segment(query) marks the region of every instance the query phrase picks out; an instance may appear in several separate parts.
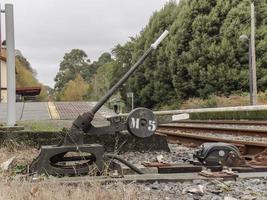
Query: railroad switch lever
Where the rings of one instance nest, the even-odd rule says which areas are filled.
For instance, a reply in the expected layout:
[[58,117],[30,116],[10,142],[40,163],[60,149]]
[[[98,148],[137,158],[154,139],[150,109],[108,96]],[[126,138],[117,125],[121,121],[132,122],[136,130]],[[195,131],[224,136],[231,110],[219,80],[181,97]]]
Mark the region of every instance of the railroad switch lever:
[[[104,147],[99,144],[84,144],[83,138],[86,134],[93,135],[114,134],[126,130],[135,137],[144,138],[150,137],[155,133],[158,123],[156,118],[153,112],[146,108],[136,108],[129,114],[127,118],[119,116],[114,117],[109,119],[110,123],[110,126],[98,127],[93,126],[92,122],[96,113],[108,100],[117,90],[136,70],[143,62],[158,46],[169,33],[166,29],[162,34],[144,53],[140,58],[129,70],[100,100],[91,110],[80,115],[74,122],[70,130],[66,130],[64,138],[58,145],[41,146],[40,153],[38,156],[32,163],[30,167],[30,172],[33,173],[64,176],[65,175],[78,175],[89,174],[94,168],[97,174],[102,174],[104,167],[104,160],[108,158],[104,154]],[[118,158],[117,158],[117,160],[123,160]]]

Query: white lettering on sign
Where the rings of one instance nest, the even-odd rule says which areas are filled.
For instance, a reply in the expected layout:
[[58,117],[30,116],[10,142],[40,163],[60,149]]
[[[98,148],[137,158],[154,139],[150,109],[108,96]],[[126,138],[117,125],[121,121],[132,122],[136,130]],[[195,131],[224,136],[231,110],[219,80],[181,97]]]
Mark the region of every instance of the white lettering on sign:
[[156,122],[152,120],[149,120],[149,123],[148,130],[154,132],[156,129]]
[[[140,127],[140,118],[136,118],[132,117],[131,120],[130,124],[130,128],[139,129]],[[148,127],[147,126],[148,131],[150,131],[154,132],[156,129],[156,121],[153,120],[149,120]]]
[[139,127],[140,121],[140,119],[138,118],[133,118],[132,116],[131,121],[130,127],[133,128],[139,129],[140,125]]

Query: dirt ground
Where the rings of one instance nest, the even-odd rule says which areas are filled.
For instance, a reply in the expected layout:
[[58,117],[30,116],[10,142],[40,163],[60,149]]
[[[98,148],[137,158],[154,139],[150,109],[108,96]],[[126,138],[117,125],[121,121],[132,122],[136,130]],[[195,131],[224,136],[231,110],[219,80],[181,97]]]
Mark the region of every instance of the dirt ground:
[[[123,200],[140,199],[159,199],[170,200],[174,199],[189,200],[205,199],[210,200],[235,200],[239,199],[246,200],[267,200],[267,178],[232,181],[226,181],[212,180],[208,181],[198,180],[183,182],[166,182],[138,183],[134,181],[130,183],[115,182],[102,184],[96,182],[73,184],[61,183],[50,181],[49,184],[45,181],[35,182],[28,181],[26,173],[27,167],[38,154],[38,150],[32,148],[17,146],[11,144],[7,147],[0,148],[0,165],[15,155],[15,158],[7,172],[0,171],[0,200],[27,200],[31,199],[46,200],[59,200],[82,199],[95,200],[102,199],[115,200],[119,199]],[[187,148],[178,146],[175,153],[174,151],[170,153],[173,156],[187,156]],[[129,152],[122,156],[133,161],[134,153]],[[136,162],[139,155],[142,160],[145,155],[153,157],[152,153],[142,154],[136,154]]]

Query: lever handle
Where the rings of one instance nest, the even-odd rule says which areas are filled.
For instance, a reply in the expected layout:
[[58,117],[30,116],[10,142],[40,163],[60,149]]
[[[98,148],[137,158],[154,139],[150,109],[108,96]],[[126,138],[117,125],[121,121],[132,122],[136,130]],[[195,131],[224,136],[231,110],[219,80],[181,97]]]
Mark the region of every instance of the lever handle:
[[167,30],[165,30],[161,35],[151,46],[153,49],[156,49],[160,43],[161,43],[163,39],[166,39],[164,38],[168,35],[169,31]]

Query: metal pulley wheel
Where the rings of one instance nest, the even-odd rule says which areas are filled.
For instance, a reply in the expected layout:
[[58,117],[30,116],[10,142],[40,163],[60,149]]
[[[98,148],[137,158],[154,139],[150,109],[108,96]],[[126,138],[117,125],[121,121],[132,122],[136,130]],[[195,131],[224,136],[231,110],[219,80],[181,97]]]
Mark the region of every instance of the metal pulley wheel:
[[231,144],[218,142],[216,143],[210,142],[212,143],[203,143],[200,147],[200,148],[194,155],[194,157],[198,159],[203,165],[208,166],[217,166],[219,165],[231,167],[236,166],[241,166],[245,164],[244,159],[243,160],[239,150],[235,145]]
[[150,110],[146,108],[137,108],[132,111],[131,111],[126,120],[127,126],[128,131],[133,135],[142,138],[144,138],[152,136],[155,132],[158,124],[155,116],[153,112]]

